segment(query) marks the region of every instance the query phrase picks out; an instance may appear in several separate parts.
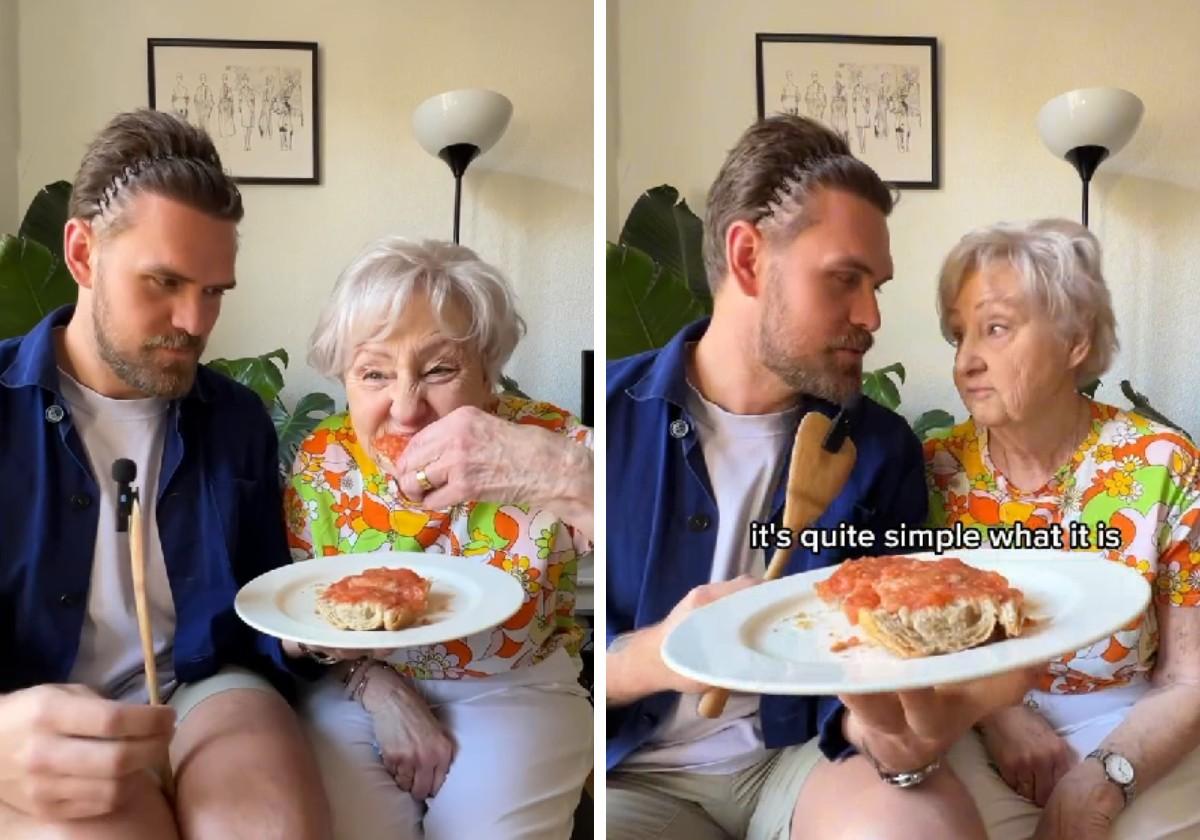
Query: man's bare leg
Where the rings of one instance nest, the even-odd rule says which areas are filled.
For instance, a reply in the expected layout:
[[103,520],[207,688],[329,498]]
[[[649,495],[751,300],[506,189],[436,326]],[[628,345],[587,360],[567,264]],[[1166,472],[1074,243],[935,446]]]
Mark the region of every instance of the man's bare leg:
[[193,708],[182,721],[170,746],[176,777],[176,816],[183,840],[284,840],[327,840],[332,836],[329,808],[317,767],[292,711],[278,694],[257,689],[234,688],[210,696]]
[[833,764],[823,757],[807,777],[798,797],[792,819],[792,840],[925,840],[929,838],[953,838],[957,840],[987,840],[984,825],[970,794],[960,780],[946,766],[938,770],[917,788],[906,790],[890,786],[881,780],[873,767],[860,755]]
[[80,820],[43,821],[32,818],[0,803],[0,838],[7,840],[132,840],[136,838],[153,838],[157,840],[175,840],[179,837],[171,811],[155,780],[146,775],[144,785],[139,785],[130,799],[110,815]]

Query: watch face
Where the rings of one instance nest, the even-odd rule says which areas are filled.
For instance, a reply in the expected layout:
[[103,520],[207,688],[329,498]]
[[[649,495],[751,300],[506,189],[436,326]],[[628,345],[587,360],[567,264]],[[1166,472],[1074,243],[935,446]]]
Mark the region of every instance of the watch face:
[[1111,779],[1119,784],[1124,785],[1130,784],[1134,778],[1134,771],[1132,765],[1125,757],[1115,754],[1110,754],[1104,761],[1105,770]]

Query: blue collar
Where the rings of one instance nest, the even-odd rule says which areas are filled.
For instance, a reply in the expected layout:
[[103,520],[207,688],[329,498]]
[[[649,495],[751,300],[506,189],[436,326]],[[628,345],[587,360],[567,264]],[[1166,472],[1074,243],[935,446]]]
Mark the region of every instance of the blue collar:
[[627,389],[629,396],[638,401],[665,399],[681,408],[685,406],[687,397],[687,380],[688,344],[698,341],[707,329],[711,319],[704,318],[683,328],[665,345],[658,352],[646,374],[637,382]]
[[[74,315],[75,305],[67,305],[53,311],[40,322],[20,341],[15,357],[9,366],[0,373],[0,385],[11,388],[30,387],[39,387],[62,398],[53,332],[57,328],[66,326]],[[207,389],[198,374],[189,393],[182,398],[185,402],[195,400],[206,402],[210,399]]]

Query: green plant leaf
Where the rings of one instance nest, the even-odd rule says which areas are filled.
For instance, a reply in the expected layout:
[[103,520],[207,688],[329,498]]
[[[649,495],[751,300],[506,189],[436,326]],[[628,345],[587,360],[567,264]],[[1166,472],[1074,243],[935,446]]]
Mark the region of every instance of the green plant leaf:
[[671,270],[686,280],[688,286],[697,297],[710,298],[711,294],[703,263],[702,250],[703,223],[691,210],[675,188],[668,185],[660,185],[643,193],[631,209],[620,234],[618,244],[635,247],[646,254],[657,263]]
[[1146,397],[1133,389],[1129,380],[1122,380],[1120,384],[1121,391],[1131,403],[1134,411],[1151,420],[1170,427],[1189,437],[1187,432],[1179,425],[1155,409]]
[[664,346],[683,326],[711,312],[711,300],[697,298],[682,276],[665,265],[657,264],[637,247],[608,243],[606,268],[607,324],[607,351],[609,359],[620,358]]
[[36,241],[6,235],[0,238],[0,339],[25,334],[52,310],[76,300],[78,290],[75,281],[61,261],[57,260],[47,248]]
[[63,232],[68,216],[68,208],[72,185],[66,181],[57,181],[42,188],[35,197],[27,210],[18,232],[20,237],[30,239],[43,245],[52,253],[58,262],[63,262]]
[[511,394],[526,399],[530,399],[529,395],[524,392],[520,387],[517,381],[503,374],[500,377],[500,386],[503,393]]
[[924,412],[912,424],[913,431],[920,440],[924,441],[931,432],[939,429],[952,427],[955,423],[955,418],[950,413],[940,409],[935,409]]
[[874,371],[885,378],[892,375],[897,376],[901,385],[906,381],[906,371],[902,363],[897,362]]
[[[283,370],[287,366],[288,358],[286,351],[281,348],[260,356],[235,359],[231,360],[222,358],[211,360],[207,366],[248,387],[256,392],[268,408],[273,408],[284,385]],[[282,362],[282,367],[275,362],[276,358]]]
[[278,398],[271,407],[271,416],[275,426],[278,439],[280,463],[285,469],[291,466],[299,446],[318,424],[336,410],[334,400],[327,394],[317,392],[307,394],[299,400],[290,412]]

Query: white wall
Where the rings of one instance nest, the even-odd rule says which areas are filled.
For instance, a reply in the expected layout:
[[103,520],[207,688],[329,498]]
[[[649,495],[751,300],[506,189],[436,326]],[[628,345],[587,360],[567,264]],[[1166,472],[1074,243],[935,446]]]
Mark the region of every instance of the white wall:
[[890,221],[896,278],[882,298],[884,324],[866,364],[876,368],[899,359],[909,370],[902,412],[911,417],[934,406],[965,416],[950,379],[951,350],[940,338],[934,312],[935,279],[942,257],[967,229],[997,221],[1050,216],[1079,217],[1080,185],[1074,170],[1043,148],[1033,123],[1040,105],[1062,91],[1108,84],[1133,90],[1145,102],[1145,119],[1129,146],[1101,167],[1091,190],[1091,226],[1106,248],[1105,266],[1119,322],[1122,351],[1098,396],[1126,406],[1117,384],[1126,377],[1156,405],[1195,435],[1200,433],[1200,358],[1193,343],[1200,330],[1200,101],[1196,83],[1200,76],[1200,2],[1169,0],[1133,5],[1117,0],[909,0],[905,2],[757,0],[754,4],[680,0],[617,0],[618,139],[608,161],[618,192],[608,223],[610,239],[641,190],[665,182],[677,185],[692,207],[702,213],[705,191],[729,148],[755,116],[755,32],[936,36],[939,40],[942,136],[942,190],[905,192]]
[[18,82],[17,25],[17,0],[0,0],[0,234],[15,233],[20,220],[17,192],[18,109],[17,104]]
[[526,391],[578,411],[580,349],[592,347],[593,201],[592,19],[590,3],[535,0],[428,2],[421,0],[362,0],[338,4],[316,0],[210,0],[201,4],[176,0],[20,0],[20,197],[26,203],[43,183],[73,176],[87,141],[115,112],[147,104],[146,37],[193,37],[316,41],[320,43],[322,184],[318,186],[246,186],[238,291],[228,299],[208,355],[254,355],[283,345],[293,357],[286,399],[316,388],[342,394],[304,365],[306,339],[339,271],[366,242],[385,233],[450,238],[454,183],[447,166],[420,149],[409,129],[412,108],[433,93],[461,87],[490,87],[510,97],[515,112],[505,137],[471,167],[464,182],[462,239],[513,279],[530,332],[507,370]]

